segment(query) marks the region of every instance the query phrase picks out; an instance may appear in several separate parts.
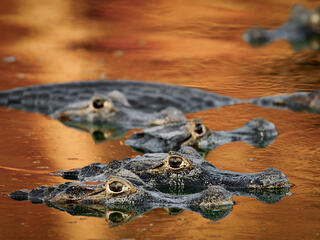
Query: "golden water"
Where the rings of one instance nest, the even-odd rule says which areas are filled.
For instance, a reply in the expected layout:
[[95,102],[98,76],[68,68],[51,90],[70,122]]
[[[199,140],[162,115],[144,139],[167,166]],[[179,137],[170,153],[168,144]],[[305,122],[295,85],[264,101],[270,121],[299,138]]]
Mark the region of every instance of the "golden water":
[[[118,1],[84,0],[75,1],[67,0],[1,0],[0,7],[0,90],[37,84],[65,82],[92,79],[128,79],[160,82],[195,87],[242,99],[276,94],[320,89],[320,57],[315,53],[307,51],[295,53],[286,41],[275,42],[262,48],[251,48],[242,39],[242,33],[254,25],[276,27],[287,20],[289,9],[296,1],[241,1],[227,0],[223,1],[201,0],[196,1],[180,0],[147,1],[129,0]],[[275,123],[280,134],[272,145],[264,149],[257,149],[245,143],[232,143],[220,147],[209,154],[206,159],[221,169],[243,172],[254,172],[263,170],[268,167],[276,167],[285,173],[296,186],[291,191],[292,195],[275,204],[265,204],[249,197],[235,197],[236,204],[230,215],[218,222],[213,223],[197,214],[186,211],[177,216],[170,216],[163,209],[156,209],[120,227],[110,228],[103,218],[73,216],[42,205],[13,201],[6,194],[17,189],[62,183],[61,179],[46,174],[57,170],[83,166],[95,162],[107,162],[137,155],[119,139],[96,144],[88,134],[64,126],[60,123],[41,115],[0,108],[0,239],[7,239],[247,239],[320,239],[320,128],[319,115],[262,108],[250,105],[240,105],[188,114],[187,118],[200,117],[210,129],[227,130],[240,127],[246,122],[256,117],[262,117]],[[320,1],[300,1],[309,8],[320,5]],[[15,57],[15,62],[6,62],[1,59],[11,56]]]

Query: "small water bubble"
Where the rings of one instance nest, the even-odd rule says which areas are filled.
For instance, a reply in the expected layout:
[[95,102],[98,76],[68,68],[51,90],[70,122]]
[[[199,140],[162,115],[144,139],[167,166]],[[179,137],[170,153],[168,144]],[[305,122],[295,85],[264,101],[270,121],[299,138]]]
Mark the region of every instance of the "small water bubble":
[[105,73],[101,73],[100,75],[100,79],[105,79],[106,78],[106,74]]
[[148,229],[146,228],[142,228],[141,231],[146,231]]
[[152,227],[154,225],[151,223],[148,225]]
[[254,159],[253,158],[249,158],[249,161],[253,161]]
[[36,168],[41,169],[48,169],[50,167],[46,166],[39,166]]
[[21,73],[19,73],[18,75],[17,73],[17,78],[22,79],[26,78],[25,77],[25,74]]
[[3,60],[4,62],[11,63],[16,61],[16,58],[13,56],[7,56],[9,57],[4,57]]
[[118,50],[114,51],[113,55],[116,56],[123,56],[123,54],[124,54],[122,50]]
[[180,218],[182,222],[183,221],[186,220],[184,218]]

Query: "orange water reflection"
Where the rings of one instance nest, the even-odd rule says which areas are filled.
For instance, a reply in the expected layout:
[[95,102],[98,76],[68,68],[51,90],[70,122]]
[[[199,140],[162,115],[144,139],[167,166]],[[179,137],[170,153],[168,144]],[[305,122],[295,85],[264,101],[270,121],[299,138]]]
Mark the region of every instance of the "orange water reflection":
[[[246,98],[305,90],[315,90],[320,88],[319,55],[307,51],[296,54],[285,41],[270,44],[263,48],[253,49],[241,39],[242,32],[253,25],[276,27],[286,20],[292,1],[266,1],[262,3],[255,1],[162,1],[105,1],[97,0],[65,1],[5,0],[0,3],[0,55],[1,90],[34,84],[52,83],[90,79],[130,79],[161,82],[197,87],[238,98]],[[236,171],[249,172],[259,171],[269,167],[276,167],[285,172],[296,186],[292,191],[293,195],[274,205],[269,205],[244,197],[236,197],[237,205],[228,217],[214,224],[195,213],[185,212],[177,216],[168,216],[164,210],[158,209],[148,213],[143,217],[117,228],[109,228],[103,219],[72,217],[63,212],[42,206],[12,201],[5,196],[8,192],[25,187],[31,188],[43,184],[49,185],[63,183],[61,179],[47,175],[48,172],[82,166],[94,162],[104,162],[137,155],[128,147],[123,145],[122,140],[112,140],[95,145],[90,135],[64,126],[60,123],[40,115],[0,108],[0,190],[3,195],[0,199],[0,213],[1,239],[22,239],[117,239],[121,238],[152,239],[212,239],[246,239],[250,237],[257,239],[319,239],[320,231],[320,183],[320,144],[319,115],[261,108],[249,105],[242,105],[190,114],[187,118],[200,117],[212,129],[225,130],[239,127],[255,117],[263,117],[275,123],[280,134],[274,143],[266,149],[256,149],[244,143],[235,143],[222,146],[209,154],[207,159],[220,168]],[[320,2],[300,1],[308,7],[318,6]],[[17,61],[10,63],[1,60],[13,55]]]

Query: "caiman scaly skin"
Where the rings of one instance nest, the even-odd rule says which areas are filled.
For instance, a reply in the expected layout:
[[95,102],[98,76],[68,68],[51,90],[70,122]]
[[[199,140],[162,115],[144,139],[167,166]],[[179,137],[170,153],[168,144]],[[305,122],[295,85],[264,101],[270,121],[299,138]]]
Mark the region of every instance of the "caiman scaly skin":
[[309,10],[300,5],[294,5],[291,10],[291,15],[287,22],[278,28],[273,30],[266,30],[260,27],[254,27],[248,30],[243,36],[244,40],[250,44],[254,46],[262,46],[273,41],[280,40],[287,40],[296,51],[300,51],[304,48],[308,48],[315,51],[320,51],[320,8]]
[[94,163],[82,168],[70,170],[66,171],[62,170],[54,175],[59,175],[66,179],[79,180],[85,182],[94,182],[105,181],[110,175],[114,174],[123,169],[125,169],[139,176],[146,184],[152,188],[157,189],[163,192],[182,193],[198,192],[205,189],[209,186],[219,185],[237,195],[246,195],[254,197],[265,202],[275,202],[284,197],[289,190],[290,186],[288,178],[281,172],[274,168],[269,168],[262,172],[254,173],[240,173],[227,171],[218,169],[210,163],[204,160],[196,150],[190,147],[182,147],[178,152],[160,153],[150,153],[132,158],[128,158],[121,161],[114,161],[108,164]]
[[[111,175],[102,183],[91,184],[70,182],[56,186],[50,187],[38,187],[30,191],[22,190],[10,193],[9,196],[16,200],[28,200],[34,203],[45,203],[49,206],[57,208],[66,211],[71,211],[75,206],[85,208],[91,212],[98,208],[101,214],[103,208],[106,212],[106,219],[110,221],[110,214],[117,211],[121,216],[129,212],[141,215],[155,208],[178,208],[198,212],[205,216],[218,217],[216,216],[225,217],[232,209],[233,203],[232,194],[220,186],[211,186],[202,192],[186,195],[174,195],[163,193],[151,188],[147,185],[136,175],[129,171],[122,169],[115,175]],[[221,210],[225,214],[215,214]],[[113,219],[117,216],[113,213]]]
[[241,102],[238,100],[194,88],[165,84],[135,81],[119,80],[107,80],[105,81],[88,81],[32,86],[14,89],[0,92],[0,105],[11,108],[32,112],[36,112],[48,115],[61,112],[67,106],[73,106],[81,105],[84,101],[89,102],[95,95],[108,96],[113,100],[119,100],[118,94],[109,94],[116,91],[127,99],[127,103],[135,110],[153,113],[163,110],[168,107],[173,107],[180,110],[184,113],[193,112],[235,104]]
[[133,133],[125,143],[134,149],[143,152],[163,152],[176,151],[183,146],[191,146],[200,151],[205,153],[224,144],[238,141],[242,141],[257,147],[265,147],[272,143],[278,134],[277,130],[274,124],[264,119],[255,119],[246,123],[243,127],[229,131],[213,131],[209,129],[198,119],[195,119],[189,122],[180,122],[147,128],[140,132]]
[[290,94],[285,94],[267,97],[256,98],[248,101],[248,103],[250,103],[258,105],[264,107],[268,107],[280,109],[286,109],[296,111],[303,111],[320,114],[320,91],[316,91],[318,92],[298,92]]

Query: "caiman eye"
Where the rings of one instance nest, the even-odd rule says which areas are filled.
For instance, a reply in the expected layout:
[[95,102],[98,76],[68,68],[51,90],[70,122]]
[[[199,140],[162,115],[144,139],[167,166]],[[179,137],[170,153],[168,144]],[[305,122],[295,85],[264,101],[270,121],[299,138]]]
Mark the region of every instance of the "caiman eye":
[[125,218],[122,213],[118,212],[113,212],[111,213],[110,213],[109,217],[109,221],[113,222],[114,223],[119,223],[123,222]]
[[172,168],[176,168],[174,169],[180,168],[181,165],[183,161],[181,157],[175,156],[171,156],[173,157],[170,157],[168,161],[169,165]]
[[104,100],[100,99],[95,99],[92,103],[93,107],[96,109],[100,109],[104,107]]
[[202,124],[198,123],[199,124],[196,124],[194,129],[195,133],[196,133],[200,135],[204,133],[204,130]]
[[107,195],[112,197],[121,196],[123,195],[135,193],[137,190],[132,184],[124,179],[118,177],[112,176],[110,176],[106,184],[106,193]]
[[114,181],[110,183],[109,186],[110,191],[117,193],[120,193],[123,189],[124,185],[121,183],[117,181]]
[[163,161],[164,165],[164,167],[166,170],[170,170],[177,171],[193,168],[192,164],[185,158],[174,152],[169,152],[169,154],[167,158]]

